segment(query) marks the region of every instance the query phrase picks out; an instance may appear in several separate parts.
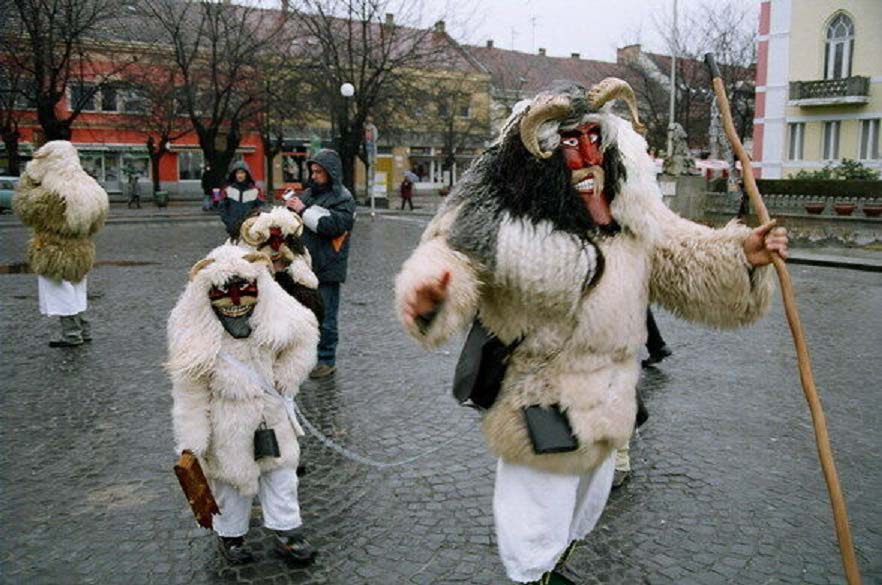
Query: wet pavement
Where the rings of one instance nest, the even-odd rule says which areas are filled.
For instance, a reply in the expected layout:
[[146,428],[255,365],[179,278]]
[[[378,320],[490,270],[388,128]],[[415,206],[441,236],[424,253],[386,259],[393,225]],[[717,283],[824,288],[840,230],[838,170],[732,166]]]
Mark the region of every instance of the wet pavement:
[[[116,583],[483,584],[507,583],[495,550],[491,506],[494,461],[485,453],[473,412],[457,406],[448,393],[459,342],[426,354],[401,332],[392,314],[391,289],[394,273],[415,244],[426,218],[395,215],[371,220],[362,214],[353,240],[351,277],[342,294],[339,369],[335,381],[305,384],[299,402],[307,416],[338,442],[366,457],[389,462],[432,450],[432,455],[396,469],[375,469],[346,460],[309,438],[305,439],[301,502],[306,524],[322,554],[308,570],[289,566],[274,556],[256,508],[250,538],[260,555],[257,564],[230,569],[221,562],[211,533],[195,526],[171,469],[176,459],[171,433],[169,384],[163,372],[165,320],[184,284],[188,267],[224,238],[219,222],[119,224],[110,226],[98,236],[99,264],[88,277],[95,342],[69,351],[45,346],[57,324],[37,314],[35,277],[30,274],[0,274],[0,381],[0,581],[8,584]],[[652,416],[632,445],[634,479],[614,495],[596,530],[574,556],[573,564],[588,584],[843,583],[826,490],[819,468],[809,416],[796,375],[794,351],[778,300],[769,318],[754,328],[717,333],[681,322],[660,310],[657,319],[675,355],[645,374],[640,385]],[[866,583],[882,582],[882,411],[879,407],[882,285],[878,274],[807,266],[791,266]],[[27,231],[9,227],[1,232],[0,265],[23,261]]]

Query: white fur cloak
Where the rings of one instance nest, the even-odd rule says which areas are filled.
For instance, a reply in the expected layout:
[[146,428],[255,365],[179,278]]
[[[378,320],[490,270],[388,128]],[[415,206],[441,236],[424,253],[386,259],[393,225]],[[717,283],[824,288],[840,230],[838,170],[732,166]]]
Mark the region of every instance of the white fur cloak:
[[[625,447],[633,431],[636,411],[635,391],[640,371],[638,355],[646,339],[646,310],[650,302],[659,303],[681,317],[716,327],[733,327],[753,322],[767,312],[772,290],[771,269],[750,267],[742,246],[751,229],[735,223],[716,230],[685,220],[668,209],[662,202],[644,140],[624,120],[605,112],[588,117],[602,124],[604,143],[615,143],[628,165],[627,176],[610,208],[622,230],[617,234],[593,240],[604,263],[602,276],[588,289],[580,287],[586,273],[595,269],[596,255],[579,244],[578,239],[553,232],[550,225],[503,217],[494,239],[491,263],[454,249],[449,238],[464,205],[455,202],[442,208],[425,231],[418,247],[404,264],[396,280],[397,310],[402,316],[405,297],[418,287],[450,271],[449,296],[426,333],[409,326],[408,332],[427,347],[438,345],[468,326],[479,312],[483,323],[505,343],[524,338],[511,357],[499,397],[483,418],[483,431],[491,452],[506,461],[560,473],[585,473],[601,463],[613,448]],[[581,447],[570,453],[537,455],[533,451],[524,420],[523,407],[558,404],[568,417]]]
[[[259,473],[279,467],[296,468],[300,457],[296,433],[279,398],[267,394],[254,377],[274,385],[278,392],[286,396],[296,396],[300,385],[315,364],[318,339],[318,324],[314,315],[286,293],[273,279],[265,255],[249,253],[238,246],[224,245],[215,249],[191,271],[191,280],[171,313],[168,323],[168,370],[172,379],[174,404],[172,412],[177,451],[191,450],[201,462],[207,477],[227,482],[246,496],[257,493]],[[236,339],[227,333],[211,306],[208,293],[212,286],[222,284],[234,276],[257,281],[258,299],[250,320],[252,332],[248,338]],[[274,430],[281,450],[281,458],[253,459],[253,434],[263,420]],[[222,352],[254,371],[249,376],[220,356]]]
[[76,148],[68,141],[50,141],[36,151],[32,160],[27,165],[13,201],[13,208],[23,222],[35,229],[28,250],[28,260],[33,272],[53,279],[80,282],[94,264],[95,250],[91,238],[104,224],[109,205],[107,194],[96,181],[82,169]]

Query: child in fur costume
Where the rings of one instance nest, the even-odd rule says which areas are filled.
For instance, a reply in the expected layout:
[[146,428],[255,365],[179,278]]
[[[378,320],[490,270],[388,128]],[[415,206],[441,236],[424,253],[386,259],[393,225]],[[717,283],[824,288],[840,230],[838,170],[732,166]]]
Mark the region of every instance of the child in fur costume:
[[[771,253],[787,254],[787,237],[770,224],[754,230],[736,223],[715,230],[685,220],[667,209],[658,195],[655,169],[641,136],[634,93],[624,81],[610,78],[588,90],[573,82],[560,82],[530,101],[518,104],[496,143],[473,164],[426,229],[419,245],[396,278],[397,309],[406,330],[426,347],[436,346],[477,320],[506,346],[513,346],[497,398],[484,414],[482,426],[489,448],[498,458],[493,510],[500,552],[509,577],[516,582],[573,583],[564,564],[570,545],[591,532],[606,503],[613,478],[615,448],[625,447],[634,429],[640,348],[646,341],[646,311],[650,302],[661,304],[679,316],[717,327],[734,327],[754,322],[766,312],[772,294]],[[541,430],[551,416],[565,419],[571,445],[558,452],[545,452],[527,428]],[[601,106],[616,98],[627,101],[632,125]]]
[[278,284],[301,304],[310,309],[321,324],[324,313],[321,297],[318,291],[318,280],[312,269],[312,259],[301,238],[304,227],[303,221],[300,216],[284,207],[267,205],[256,209],[235,225],[229,242],[250,250],[267,254],[271,258],[274,277]]
[[74,347],[91,340],[90,324],[85,315],[87,307],[87,274],[94,263],[95,248],[91,238],[103,226],[108,210],[108,196],[99,184],[82,169],[76,148],[68,141],[50,141],[37,150],[26,168],[13,201],[13,208],[24,223],[32,227],[34,232],[28,246],[28,261],[32,270],[38,275],[38,291],[40,312],[45,316],[60,316],[62,336],[49,342],[50,347]]
[[[293,397],[315,362],[315,350],[318,340],[318,325],[314,314],[290,296],[272,279],[270,257],[230,245],[219,246],[191,269],[189,284],[170,315],[168,326],[169,373],[172,379],[174,429],[178,452],[190,451],[199,459],[222,514],[213,518],[222,554],[232,563],[245,563],[254,559],[244,542],[253,496],[259,492],[265,526],[275,532],[278,550],[289,559],[309,563],[316,553],[302,534],[296,470],[299,458],[298,436],[303,433],[285,399]],[[265,435],[268,428],[275,437],[278,449],[263,452],[257,431]]]

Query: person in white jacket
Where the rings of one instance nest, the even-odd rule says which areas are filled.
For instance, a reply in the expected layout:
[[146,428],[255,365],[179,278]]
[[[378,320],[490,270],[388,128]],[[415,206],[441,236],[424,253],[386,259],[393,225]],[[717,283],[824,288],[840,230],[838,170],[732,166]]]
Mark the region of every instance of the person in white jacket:
[[308,564],[316,554],[303,532],[297,492],[298,435],[303,435],[293,411],[293,405],[285,399],[293,397],[315,363],[319,329],[315,315],[285,292],[274,280],[269,256],[226,244],[215,249],[191,268],[189,283],[171,313],[168,323],[168,370],[172,380],[173,420],[177,452],[191,451],[200,462],[221,512],[213,521],[223,556],[233,564],[249,562],[255,558],[245,543],[253,497],[259,493],[265,526],[275,532],[278,550],[289,559]]

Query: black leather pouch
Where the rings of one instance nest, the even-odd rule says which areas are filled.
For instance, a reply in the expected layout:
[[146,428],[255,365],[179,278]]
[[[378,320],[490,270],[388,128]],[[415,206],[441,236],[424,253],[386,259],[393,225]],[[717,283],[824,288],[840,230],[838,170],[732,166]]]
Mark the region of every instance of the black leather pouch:
[[456,367],[453,384],[453,394],[460,404],[488,410],[495,401],[500,390],[507,368],[508,357],[517,346],[519,341],[507,346],[483,326],[479,319],[476,319],[468,335]]
[[270,457],[277,458],[281,456],[279,447],[274,430],[266,427],[266,423],[262,422],[259,428],[255,431],[254,438],[254,459],[258,460],[264,457]]
[[553,405],[549,407],[533,406],[524,408],[524,414],[527,427],[535,454],[545,454],[570,452],[578,449],[579,445],[577,438],[573,434],[572,429],[566,414],[561,411],[558,405]]

